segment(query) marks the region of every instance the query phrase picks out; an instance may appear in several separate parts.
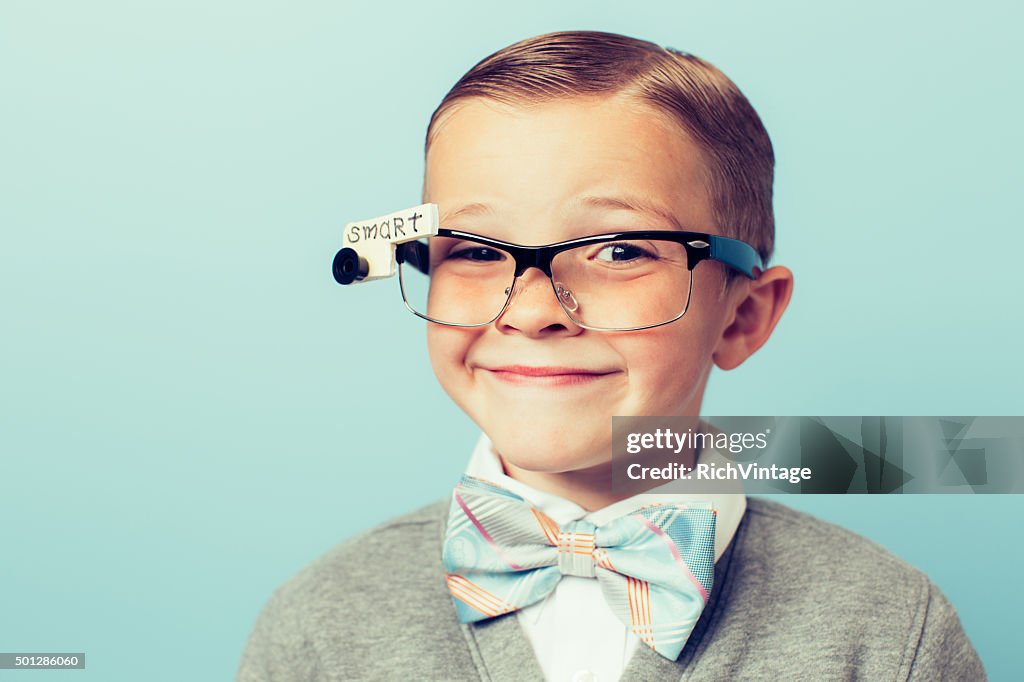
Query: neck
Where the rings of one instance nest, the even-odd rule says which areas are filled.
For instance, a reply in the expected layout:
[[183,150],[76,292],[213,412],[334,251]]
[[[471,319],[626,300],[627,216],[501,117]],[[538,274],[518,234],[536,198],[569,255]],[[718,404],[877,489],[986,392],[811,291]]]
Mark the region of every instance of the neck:
[[[516,466],[497,453],[506,475],[537,490],[553,494],[573,502],[589,512],[597,510],[664,484],[666,481],[653,480],[631,481],[629,487],[613,486],[612,462],[588,468],[562,472],[540,472],[523,469]],[[696,457],[693,449],[676,456],[675,461],[680,462],[689,467],[693,467]]]

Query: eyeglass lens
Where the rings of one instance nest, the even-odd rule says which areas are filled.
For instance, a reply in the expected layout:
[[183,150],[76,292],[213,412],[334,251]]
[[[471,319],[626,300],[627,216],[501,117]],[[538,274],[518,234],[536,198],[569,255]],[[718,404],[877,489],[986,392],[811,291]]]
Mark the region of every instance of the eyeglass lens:
[[[551,266],[554,294],[562,308],[573,321],[588,327],[604,329],[626,329],[661,324],[678,318],[688,307],[691,275],[685,247],[675,241],[647,240],[622,240],[583,245],[558,253],[552,260]],[[498,317],[511,295],[514,286],[515,264],[513,257],[503,250],[475,242],[447,237],[432,237],[428,240],[430,259],[429,277],[407,263],[400,264],[399,271],[402,293],[407,303],[415,312],[437,322],[460,325],[485,325]]]

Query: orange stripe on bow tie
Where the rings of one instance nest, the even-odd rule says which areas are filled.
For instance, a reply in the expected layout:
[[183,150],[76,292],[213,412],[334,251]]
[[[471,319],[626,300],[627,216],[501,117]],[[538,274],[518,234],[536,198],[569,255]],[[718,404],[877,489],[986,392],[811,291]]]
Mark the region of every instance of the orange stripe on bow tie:
[[590,556],[593,552],[595,547],[594,533],[582,533],[560,532],[557,543],[558,552],[571,553]]
[[496,616],[515,610],[515,607],[460,575],[456,574],[447,574],[447,582],[450,592],[465,603],[490,617]]
[[631,621],[633,625],[633,632],[642,639],[645,643],[654,648],[653,631],[651,625],[649,586],[647,582],[627,576],[627,591],[629,596],[631,616]]
[[598,548],[594,550],[593,556],[598,565],[609,570],[615,570],[608,553],[604,548]]
[[554,546],[558,546],[559,532],[558,525],[548,516],[535,508],[530,508],[541,527],[547,538],[549,543]]

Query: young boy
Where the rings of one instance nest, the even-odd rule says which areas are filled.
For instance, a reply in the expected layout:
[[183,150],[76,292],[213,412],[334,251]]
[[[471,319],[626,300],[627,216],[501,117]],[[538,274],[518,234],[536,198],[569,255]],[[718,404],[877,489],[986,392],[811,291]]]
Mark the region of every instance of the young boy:
[[[461,680],[984,679],[984,671],[951,606],[927,577],[863,538],[775,503],[738,494],[615,495],[610,484],[613,415],[698,415],[711,368],[735,369],[765,343],[790,300],[793,276],[785,267],[746,267],[768,259],[773,247],[772,145],[756,113],[734,84],[715,68],[692,56],[610,33],[572,32],[545,35],[510,46],[479,63],[456,84],[435,112],[428,129],[424,201],[438,204],[442,227],[469,234],[432,237],[421,271],[430,275],[430,291],[417,312],[428,318],[427,341],[434,370],[444,389],[484,432],[454,495],[344,542],[276,590],[252,630],[237,680]],[[410,251],[401,276],[413,277]]]

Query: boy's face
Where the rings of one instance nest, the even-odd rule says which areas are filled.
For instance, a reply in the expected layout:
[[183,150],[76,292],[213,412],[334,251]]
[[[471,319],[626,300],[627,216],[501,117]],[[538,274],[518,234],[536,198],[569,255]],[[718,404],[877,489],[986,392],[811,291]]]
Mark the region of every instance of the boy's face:
[[[532,472],[603,471],[610,461],[612,415],[697,415],[714,352],[733,312],[722,292],[722,269],[718,263],[701,263],[694,271],[690,307],[682,319],[663,326],[635,332],[596,332],[577,327],[559,306],[547,276],[530,268],[519,281],[521,289],[500,318],[486,327],[460,328],[428,323],[428,345],[433,369],[446,392],[491,437],[496,451],[510,464]],[[674,123],[637,101],[617,96],[567,100],[515,108],[480,99],[462,101],[438,127],[427,157],[424,200],[439,204],[441,225],[525,245],[541,245],[588,235],[626,230],[671,229],[722,233],[714,224],[700,150]],[[538,377],[516,372],[514,367],[574,368],[578,374]]]

